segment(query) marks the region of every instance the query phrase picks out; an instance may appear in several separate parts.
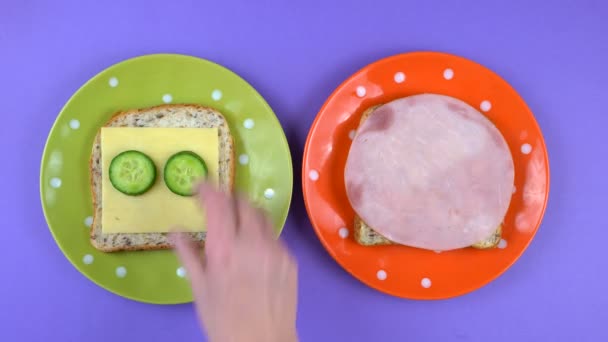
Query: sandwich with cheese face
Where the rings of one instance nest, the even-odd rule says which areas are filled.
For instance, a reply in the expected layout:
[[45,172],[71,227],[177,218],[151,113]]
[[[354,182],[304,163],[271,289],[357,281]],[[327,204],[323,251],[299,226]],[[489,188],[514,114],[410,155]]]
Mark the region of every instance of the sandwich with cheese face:
[[234,144],[226,118],[216,109],[195,105],[163,105],[150,108],[129,110],[115,114],[99,131],[94,141],[89,166],[94,215],[90,235],[91,245],[104,252],[135,250],[167,249],[171,247],[168,237],[169,228],[178,227],[188,233],[193,240],[203,245],[205,239],[204,218],[193,196],[193,184],[203,179],[216,185],[224,191],[231,191],[234,183]]

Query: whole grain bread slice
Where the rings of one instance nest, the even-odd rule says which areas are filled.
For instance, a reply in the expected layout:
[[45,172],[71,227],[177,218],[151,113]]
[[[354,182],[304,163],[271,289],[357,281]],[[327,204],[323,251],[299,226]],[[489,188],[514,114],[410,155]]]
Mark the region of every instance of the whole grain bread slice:
[[[176,104],[174,105],[164,105],[148,108],[130,110],[116,113],[104,126],[109,127],[155,127],[178,128],[218,128],[219,148],[219,188],[225,191],[231,191],[234,183],[234,142],[226,119],[217,109],[191,104]],[[166,233],[118,233],[106,234],[102,233],[101,216],[103,211],[102,202],[102,165],[101,161],[102,153],[100,141],[100,131],[95,137],[90,160],[90,179],[94,212],[90,235],[91,244],[100,251],[111,252],[129,250],[144,250],[165,249],[172,248]],[[189,233],[192,239],[203,245],[206,236],[206,232]]]
[[[353,228],[355,241],[361,245],[368,246],[387,245],[396,244],[377,232],[363,221],[358,215],[355,215]],[[500,241],[502,233],[502,225],[499,225],[492,235],[485,239],[471,246],[478,249],[487,249],[496,247]],[[365,110],[361,117],[360,124],[361,124],[381,105],[376,105]]]

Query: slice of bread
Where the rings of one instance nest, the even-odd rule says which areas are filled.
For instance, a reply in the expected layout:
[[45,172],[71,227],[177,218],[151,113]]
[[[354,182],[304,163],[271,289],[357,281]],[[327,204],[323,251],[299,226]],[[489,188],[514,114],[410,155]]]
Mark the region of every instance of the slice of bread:
[[[178,104],[176,105],[164,105],[141,109],[135,109],[117,113],[104,125],[108,127],[155,127],[178,128],[218,128],[219,142],[219,188],[225,191],[231,191],[234,183],[234,145],[232,136],[226,119],[220,112],[214,109],[197,105]],[[172,248],[166,233],[121,233],[103,234],[101,225],[102,205],[102,168],[101,158],[102,154],[100,140],[100,133],[98,132],[93,145],[89,168],[94,211],[93,221],[90,234],[90,240],[93,246],[99,250],[106,252],[111,252],[127,250],[147,250]],[[203,245],[206,236],[205,232],[190,233],[193,240]]]
[[[394,244],[394,243],[375,231],[356,215],[354,222],[354,238],[357,243],[366,246],[389,245]],[[496,247],[500,241],[502,232],[502,225],[497,227],[497,228],[491,236],[486,239],[471,246],[478,249],[487,249]]]
[[[377,232],[371,227],[366,224],[358,215],[355,215],[354,223],[353,227],[354,231],[354,240],[361,245],[368,246],[387,245],[396,244]],[[485,239],[471,246],[478,249],[487,249],[496,247],[500,241],[502,232],[502,225],[499,225],[492,235]],[[372,114],[374,110],[381,105],[373,106],[364,111],[361,118],[360,125]]]

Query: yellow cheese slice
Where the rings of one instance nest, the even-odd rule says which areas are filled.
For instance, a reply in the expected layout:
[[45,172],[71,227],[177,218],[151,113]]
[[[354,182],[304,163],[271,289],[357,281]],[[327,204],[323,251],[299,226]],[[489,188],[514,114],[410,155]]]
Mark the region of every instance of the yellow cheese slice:
[[[124,127],[105,127],[101,129],[102,177],[102,233],[134,233],[167,232],[173,228],[178,227],[185,231],[205,231],[204,217],[195,197],[183,197],[175,194],[168,189],[163,179],[163,168],[170,156],[181,151],[191,151],[203,158],[208,168],[208,180],[216,185],[218,180],[219,158],[218,128],[146,128]],[[139,196],[128,196],[116,190],[109,180],[109,166],[113,158],[120,153],[129,150],[136,150],[147,154],[154,162],[157,169],[157,181],[148,192]]]

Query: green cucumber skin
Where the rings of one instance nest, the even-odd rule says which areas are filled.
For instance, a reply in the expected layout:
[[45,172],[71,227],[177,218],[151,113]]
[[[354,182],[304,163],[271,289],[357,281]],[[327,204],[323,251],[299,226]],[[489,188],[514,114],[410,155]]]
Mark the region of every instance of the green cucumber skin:
[[204,173],[199,177],[205,180],[208,174],[208,169],[206,164],[204,160],[197,154],[191,151],[181,151],[171,156],[167,161],[164,168],[163,172],[163,176],[165,184],[170,191],[177,195],[185,197],[189,197],[194,195],[195,193],[192,188],[194,184],[187,190],[181,191],[181,189],[177,189],[177,186],[173,184],[172,180],[170,178],[170,172],[168,172],[168,168],[172,165],[170,164],[182,157],[189,157],[193,158],[199,162],[202,167]]
[[[139,151],[133,150],[129,150],[120,153],[112,159],[108,170],[109,174],[109,179],[114,188],[118,191],[126,195],[131,196],[139,196],[145,193],[156,183],[157,173],[156,167],[153,161],[150,157],[143,153]],[[116,167],[114,162],[118,162],[121,159],[127,157],[131,154],[135,155],[140,158],[141,158],[147,162],[150,167],[151,175],[147,185],[140,190],[132,192],[124,189],[124,185],[120,184],[120,180],[112,178],[112,172],[113,166]]]

